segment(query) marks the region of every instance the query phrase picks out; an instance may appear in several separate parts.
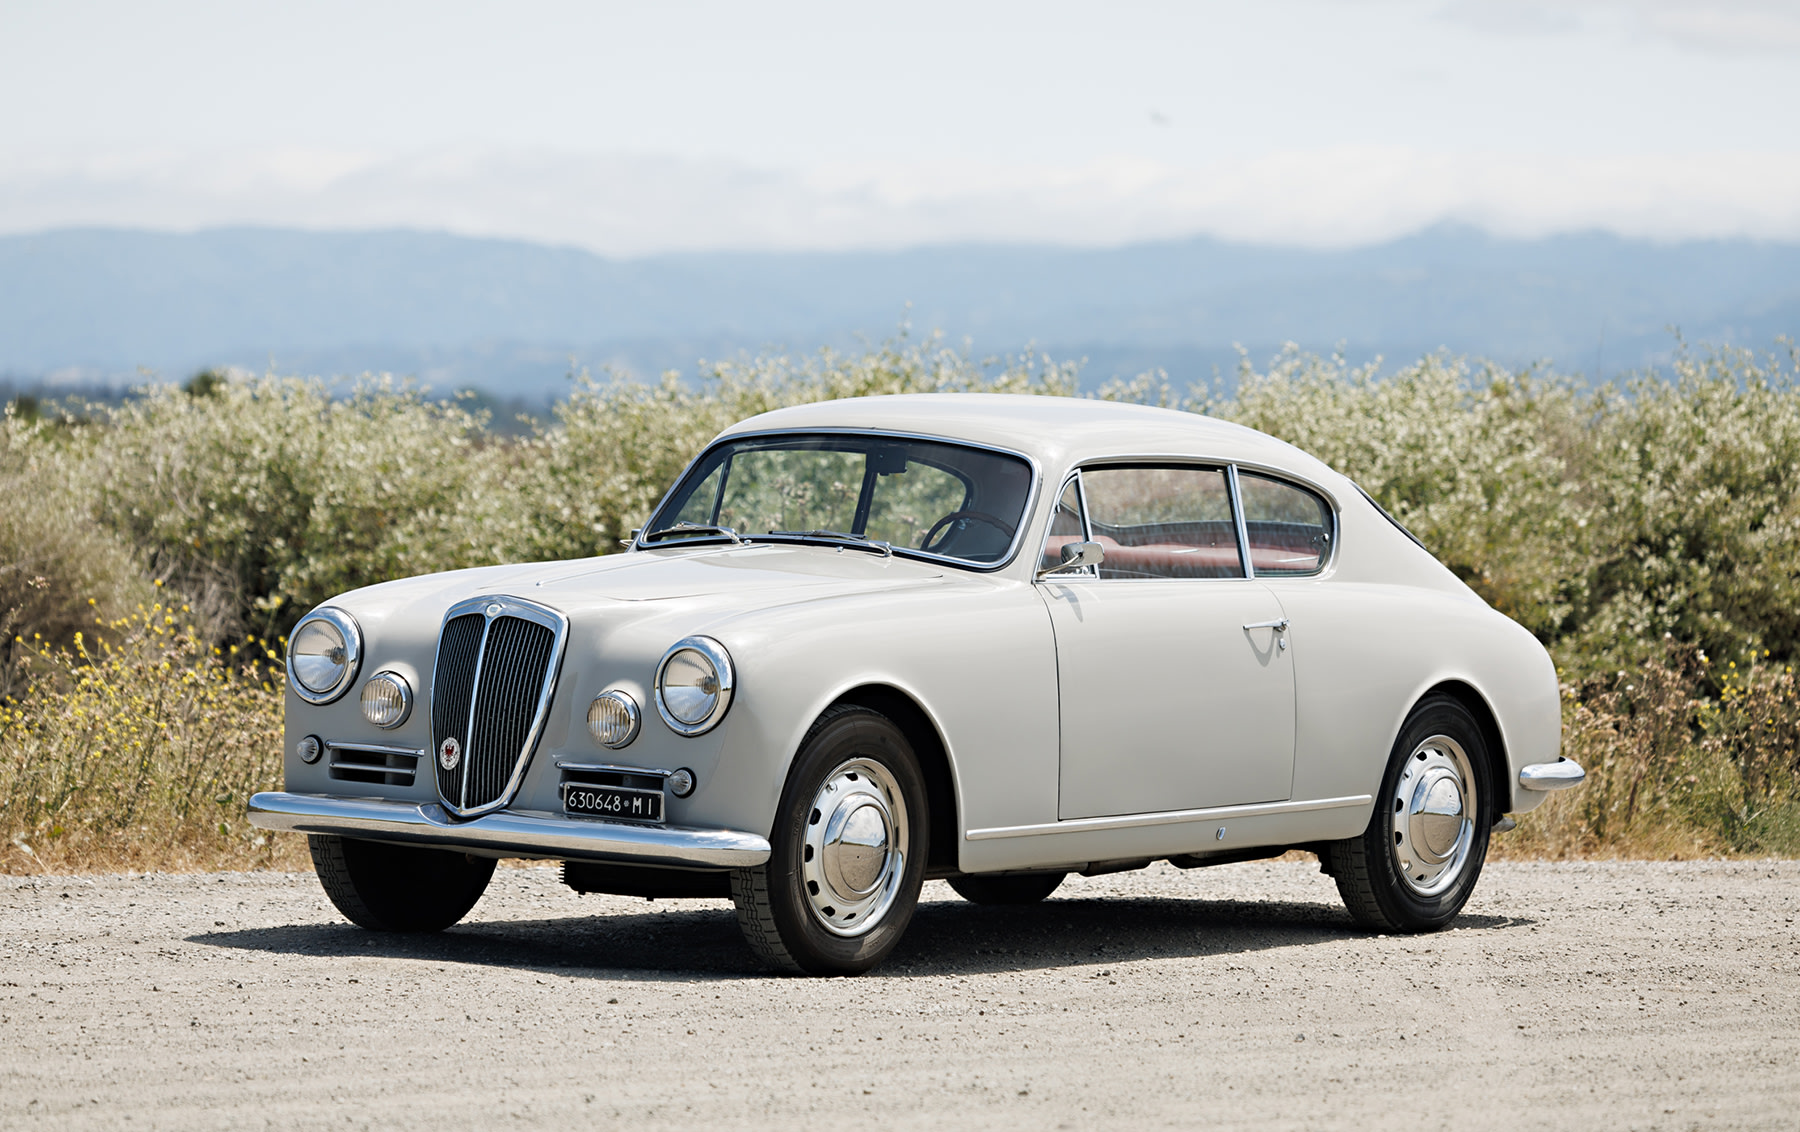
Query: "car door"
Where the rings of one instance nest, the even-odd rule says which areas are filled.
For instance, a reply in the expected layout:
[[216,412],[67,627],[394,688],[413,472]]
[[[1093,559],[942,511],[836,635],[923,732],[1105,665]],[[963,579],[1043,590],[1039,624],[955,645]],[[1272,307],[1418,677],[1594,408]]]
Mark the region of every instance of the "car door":
[[1059,819],[1112,816],[1284,800],[1290,795],[1294,751],[1294,678],[1280,605],[1269,589],[1245,575],[1229,468],[1183,464],[1139,464],[1085,468],[1066,485],[1045,547],[1043,567],[1059,563],[1061,545],[1082,538],[1102,544],[1106,559],[1097,566],[1042,578],[1038,584],[1054,629],[1058,665],[1060,733]]

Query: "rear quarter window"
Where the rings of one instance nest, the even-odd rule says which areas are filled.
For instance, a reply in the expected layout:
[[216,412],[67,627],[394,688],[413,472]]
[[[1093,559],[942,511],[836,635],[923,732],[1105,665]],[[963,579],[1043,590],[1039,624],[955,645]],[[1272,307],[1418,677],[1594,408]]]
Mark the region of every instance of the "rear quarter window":
[[1247,471],[1239,471],[1239,494],[1243,509],[1248,548],[1254,572],[1258,577],[1302,576],[1320,572],[1329,558],[1333,527],[1331,508],[1319,494],[1290,482]]

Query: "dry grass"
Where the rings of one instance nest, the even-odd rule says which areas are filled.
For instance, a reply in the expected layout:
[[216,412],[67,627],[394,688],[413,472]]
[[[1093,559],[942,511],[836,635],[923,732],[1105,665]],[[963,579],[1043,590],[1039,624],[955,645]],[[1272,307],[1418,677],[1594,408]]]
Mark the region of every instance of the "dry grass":
[[256,638],[218,649],[200,639],[185,606],[152,602],[130,617],[98,622],[99,639],[80,632],[68,648],[55,648],[40,639],[14,642],[26,652],[24,693],[0,710],[0,873],[276,868],[298,868],[305,853],[298,839],[274,838],[248,826],[243,806],[250,793],[279,784],[282,698],[274,649]]

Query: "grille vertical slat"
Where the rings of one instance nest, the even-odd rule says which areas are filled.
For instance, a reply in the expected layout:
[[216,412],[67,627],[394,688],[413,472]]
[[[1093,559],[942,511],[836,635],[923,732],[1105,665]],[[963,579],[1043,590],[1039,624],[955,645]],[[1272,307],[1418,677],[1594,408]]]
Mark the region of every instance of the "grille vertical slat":
[[432,718],[434,747],[433,760],[441,797],[455,802],[461,798],[463,777],[469,763],[463,759],[454,769],[446,770],[436,756],[446,738],[454,737],[463,748],[468,748],[468,711],[485,619],[477,613],[454,618],[447,622],[442,632],[433,684]]
[[432,713],[435,741],[440,748],[447,737],[456,737],[464,752],[457,770],[446,772],[438,765],[439,794],[454,810],[477,810],[502,800],[529,751],[539,724],[539,705],[553,680],[559,633],[547,624],[505,612],[489,618],[480,612],[451,617],[445,625],[439,645],[438,678],[434,684]]

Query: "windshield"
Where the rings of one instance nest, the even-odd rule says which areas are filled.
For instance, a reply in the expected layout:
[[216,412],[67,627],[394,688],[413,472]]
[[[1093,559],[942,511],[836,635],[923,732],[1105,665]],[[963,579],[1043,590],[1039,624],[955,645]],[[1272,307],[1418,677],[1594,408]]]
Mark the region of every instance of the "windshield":
[[690,469],[645,530],[644,541],[664,544],[686,538],[717,538],[732,531],[746,539],[888,543],[895,551],[924,553],[976,564],[993,564],[1007,559],[1028,501],[1033,472],[1025,460],[1009,454],[950,443],[871,434],[796,434],[742,438],[718,444]]

